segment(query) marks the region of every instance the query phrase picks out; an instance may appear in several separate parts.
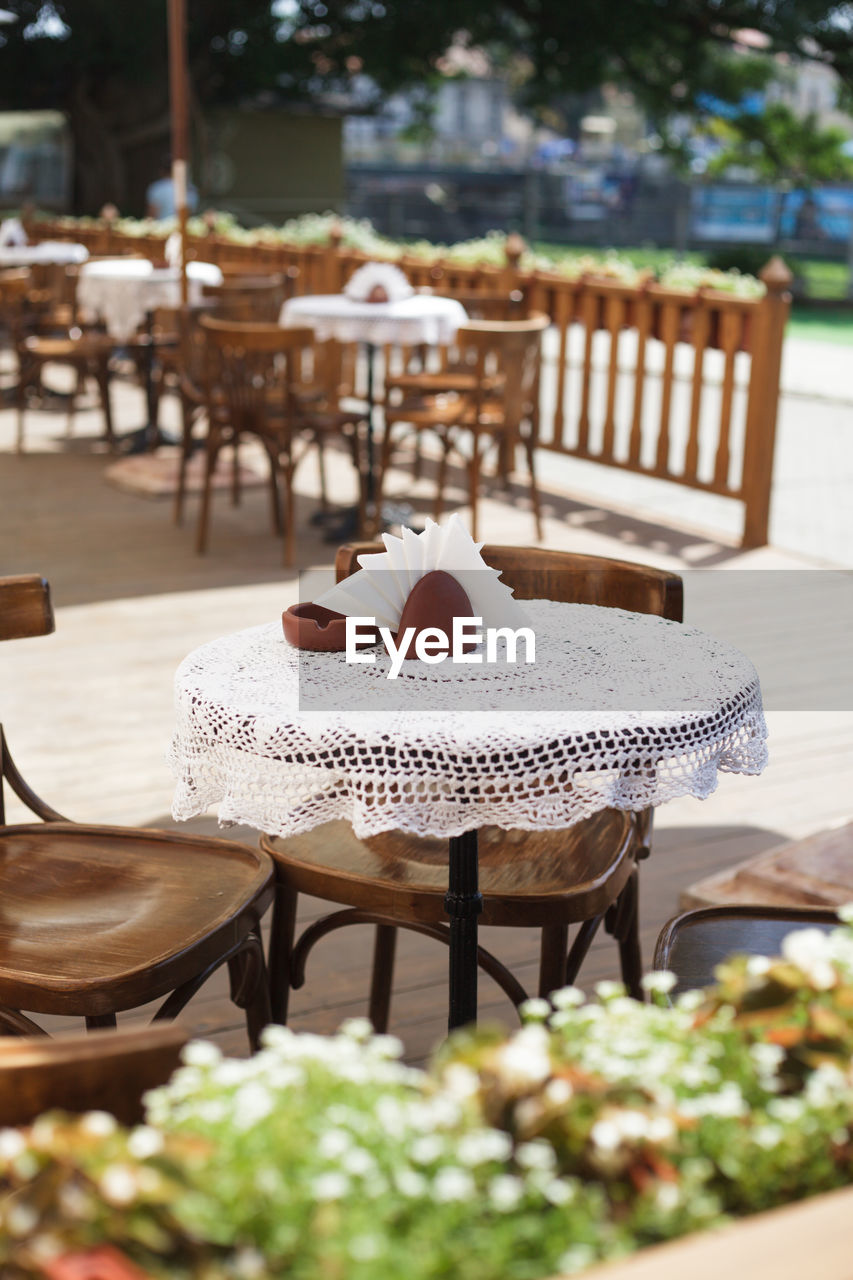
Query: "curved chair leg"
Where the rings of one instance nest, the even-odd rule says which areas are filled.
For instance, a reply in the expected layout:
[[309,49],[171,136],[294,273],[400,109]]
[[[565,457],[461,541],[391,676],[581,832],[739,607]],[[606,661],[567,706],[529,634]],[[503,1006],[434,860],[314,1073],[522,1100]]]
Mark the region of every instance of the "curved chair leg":
[[196,552],[203,555],[206,550],[207,545],[213,475],[215,471],[221,440],[217,437],[208,441],[204,475],[196,541]]
[[232,1003],[245,1011],[248,1037],[251,1049],[257,1051],[261,1032],[271,1021],[270,994],[262,942],[259,927],[255,926],[246,937],[240,949],[228,959]]
[[391,925],[376,924],[369,1007],[369,1018],[376,1032],[382,1034],[387,1031],[390,1008],[397,935],[397,929]]
[[48,1033],[43,1028],[19,1011],[10,1009],[5,1006],[0,1006],[0,1033],[5,1035],[26,1036],[36,1036],[47,1037]]
[[541,931],[540,945],[539,996],[545,998],[552,992],[565,985],[565,973],[568,944],[568,925],[556,925],[544,926]]
[[622,979],[629,995],[641,1001],[645,998],[641,983],[642,973],[642,963],[639,933],[639,921],[638,870],[635,865],[621,895],[606,914],[606,928],[618,941]]
[[105,437],[111,449],[114,449],[115,442],[109,385],[110,381],[108,365],[108,360],[104,358],[98,362],[96,370],[96,379],[99,389],[104,422]]
[[[360,908],[345,908],[322,918],[306,928],[292,952],[291,971],[291,986],[296,990],[305,983],[305,968],[307,957],[313,947],[321,938],[342,927],[352,924],[374,924],[406,929],[450,945],[450,928],[445,925],[409,921],[404,923]],[[501,988],[516,1007],[528,998],[527,993],[512,973],[488,951],[482,947],[477,948],[477,963]]]
[[278,883],[276,887],[271,926],[268,963],[272,1021],[284,1025],[287,1021],[289,998],[291,987],[291,960],[293,945],[298,895],[289,885]]

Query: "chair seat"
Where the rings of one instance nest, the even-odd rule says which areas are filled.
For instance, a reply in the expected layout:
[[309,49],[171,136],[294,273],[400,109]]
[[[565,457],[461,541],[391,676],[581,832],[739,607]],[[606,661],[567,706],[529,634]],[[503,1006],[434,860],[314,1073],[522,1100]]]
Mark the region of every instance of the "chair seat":
[[[479,830],[480,888],[485,899],[481,921],[485,925],[542,925],[544,908],[559,904],[561,922],[574,923],[608,908],[628,878],[634,864],[635,826],[630,814],[609,808],[562,831],[503,830],[489,825]],[[261,847],[276,860],[279,881],[286,880],[298,891],[368,909],[379,914],[395,915],[398,907],[408,916],[425,923],[445,922],[444,896],[447,890],[448,844],[446,838],[418,837],[395,831],[359,841],[346,821],[333,821],[300,836],[286,838],[262,836]]]
[[24,346],[28,354],[47,360],[57,360],[98,358],[109,355],[113,344],[107,335],[97,334],[84,334],[79,337],[47,337],[33,336],[25,339]]
[[258,919],[272,898],[272,867],[266,855],[246,845],[229,841],[187,836],[172,832],[62,823],[37,823],[0,828],[0,1004],[33,1012],[95,1015],[125,1009],[163,996],[222,958],[232,937],[235,946],[245,934],[247,920]]

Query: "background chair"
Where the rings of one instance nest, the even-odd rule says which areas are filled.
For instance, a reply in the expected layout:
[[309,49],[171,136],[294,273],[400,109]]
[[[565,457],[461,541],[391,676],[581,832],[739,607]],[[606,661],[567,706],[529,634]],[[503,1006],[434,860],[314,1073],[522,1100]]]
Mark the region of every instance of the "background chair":
[[[397,928],[402,926],[448,943],[449,935],[444,906],[447,883],[447,842],[443,839],[422,838],[396,831],[359,841],[348,824],[338,820],[291,839],[262,835],[261,846],[276,863],[276,889],[269,957],[273,1020],[286,1022],[290,989],[303,985],[307,955],[318,939],[349,923],[376,924],[369,1015],[378,1031],[387,1029]],[[649,852],[651,810],[635,815],[610,808],[563,831],[530,832],[486,827],[479,831],[480,885],[484,900],[483,925],[542,928],[538,992],[544,995],[574,980],[602,922],[617,939],[622,976],[630,993],[640,998],[641,963],[638,928],[637,865]],[[676,574],[626,562],[563,552],[486,545],[481,552],[486,563],[497,569],[519,599],[543,598],[618,607],[680,621],[682,614],[682,582]],[[295,943],[295,917],[299,893],[309,894],[345,907],[309,926]],[[517,1005],[527,994],[509,971],[481,947],[479,962]],[[335,562],[339,582],[358,569],[358,556],[383,550],[376,544],[342,546]],[[578,928],[569,948],[569,926]]]
[[783,938],[796,927],[816,926],[827,931],[839,926],[838,916],[833,910],[825,908],[803,908],[729,904],[694,909],[677,915],[665,924],[656,943],[653,966],[657,970],[669,970],[678,977],[673,993],[707,986],[714,982],[714,968],[728,957],[735,954],[779,955]]
[[[329,368],[310,328],[284,328],[276,324],[241,323],[205,316],[199,321],[207,346],[206,397],[208,424],[205,476],[196,546],[200,554],[206,549],[213,472],[221,449],[227,445],[234,449],[233,500],[239,500],[237,452],[241,438],[253,437],[261,442],[269,460],[273,527],[283,536],[285,565],[293,564],[294,544],[293,475],[307,448],[299,453],[300,444],[317,447],[320,461],[321,503],[328,504],[322,459],[325,443],[336,436],[346,441],[363,491],[359,428],[364,411],[344,409],[330,380]],[[282,516],[281,485],[285,500]]]
[[490,445],[498,446],[499,472],[505,477],[511,469],[518,444],[522,445],[526,455],[537,539],[541,539],[541,517],[534,458],[538,432],[538,401],[542,335],[550,320],[540,312],[524,320],[471,322],[457,332],[455,343],[459,356],[445,371],[420,375],[420,384],[404,376],[390,382],[388,390],[402,393],[396,404],[387,396],[379,481],[380,494],[399,436],[395,439],[394,428],[401,423],[405,434],[432,431],[438,438],[441,449],[434,507],[435,519],[439,519],[443,509],[448,460],[453,450],[463,458],[467,469],[472,536],[478,537],[478,498],[484,454]]
[[[221,964],[229,964],[232,1000],[245,1011],[251,1044],[269,1019],[269,1002],[259,923],[273,896],[272,865],[264,853],[233,841],[182,835],[177,832],[70,823],[34,793],[17,768],[0,729],[0,1031],[31,1035],[42,1030],[27,1014],[61,1014],[85,1018],[87,1027],[116,1026],[116,1013],[163,1000],[153,1019],[173,1019]],[[54,628],[48,585],[35,574],[0,579],[0,640],[49,634]],[[41,822],[7,825],[3,782]],[[43,714],[34,690],[34,714]]]
[[41,1114],[54,1109],[77,1113],[95,1109],[112,1113],[123,1124],[136,1124],[144,1118],[142,1099],[145,1091],[166,1083],[180,1063],[180,1053],[189,1036],[178,1023],[156,1027],[136,1027],[63,1036],[54,1040],[43,1037],[0,1037],[0,1126],[19,1126],[28,1124]]

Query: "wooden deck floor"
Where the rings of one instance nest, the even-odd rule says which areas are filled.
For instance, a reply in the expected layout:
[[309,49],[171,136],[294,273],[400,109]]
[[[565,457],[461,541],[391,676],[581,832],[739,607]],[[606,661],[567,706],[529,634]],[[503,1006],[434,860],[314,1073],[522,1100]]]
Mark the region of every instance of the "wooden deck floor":
[[[269,532],[266,494],[262,488],[249,490],[237,511],[220,495],[215,505],[209,555],[193,554],[194,501],[183,529],[172,525],[169,501],[126,493],[103,479],[110,460],[96,442],[97,416],[82,412],[72,440],[63,438],[64,418],[35,411],[28,416],[27,453],[13,454],[13,414],[0,411],[0,573],[38,571],[51,579],[58,614],[55,636],[3,646],[0,713],[23,774],[59,809],[80,820],[170,825],[171,779],[164,759],[173,723],[172,676],[184,654],[214,636],[275,618],[297,595],[295,574],[280,567],[280,548]],[[650,958],[655,936],[688,885],[747,857],[853,817],[853,711],[833,709],[829,686],[811,711],[769,711],[771,764],[761,778],[724,777],[708,801],[677,800],[659,809],[654,854],[642,870],[641,893],[644,955]],[[603,507],[586,506],[549,486],[546,504],[546,544],[681,568],[714,567],[721,570],[809,568],[808,563],[767,549],[745,555],[703,531],[679,531]],[[310,958],[306,987],[293,997],[292,1026],[329,1033],[347,1016],[365,1012],[371,939],[365,927],[354,927],[327,938]],[[440,945],[409,934],[401,941],[391,1022],[412,1061],[421,1061],[442,1036],[446,1021],[446,952]],[[185,1018],[193,1032],[212,1037],[231,1052],[246,1052],[240,1013],[227,1003],[225,982],[216,980],[194,1002]],[[524,499],[512,491],[487,498],[482,505],[483,536],[492,541],[531,543],[532,521]],[[328,564],[332,554],[308,520],[315,507],[313,461],[298,478],[299,565]],[[539,944],[531,930],[503,930],[484,938],[534,988]],[[615,946],[605,937],[597,942],[584,970],[584,985],[616,974]],[[481,979],[481,1013],[511,1023],[514,1015],[500,991]],[[137,391],[119,386],[117,401],[120,428],[136,426],[143,406]],[[392,481],[418,512],[428,510],[429,476],[416,485],[402,473]],[[253,831],[220,832],[212,814],[188,826],[254,841]],[[333,467],[334,492],[346,495],[350,484],[342,458]],[[305,901],[302,920],[320,915],[322,904]]]

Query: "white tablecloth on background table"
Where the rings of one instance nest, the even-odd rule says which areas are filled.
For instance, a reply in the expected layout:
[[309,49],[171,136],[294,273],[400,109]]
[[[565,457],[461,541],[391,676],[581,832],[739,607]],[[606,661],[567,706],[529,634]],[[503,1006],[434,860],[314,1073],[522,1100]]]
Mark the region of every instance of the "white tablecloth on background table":
[[420,835],[449,836],[491,823],[504,828],[562,829],[608,806],[633,811],[687,794],[705,799],[716,787],[718,772],[759,773],[766,763],[766,733],[759,681],[752,663],[737,649],[705,633],[664,619],[615,609],[542,601],[523,602],[536,636],[536,661],[533,665],[447,667],[407,661],[397,681],[386,680],[389,661],[380,645],[375,665],[347,664],[343,653],[311,653],[290,648],[276,622],[214,640],[187,656],[175,676],[177,726],[170,755],[177,782],[172,814],[182,821],[217,807],[221,821],[243,823],[273,834],[292,835],[337,818],[349,821],[360,839],[394,828]]
[[19,245],[0,247],[0,268],[43,264],[74,265],[85,263],[90,255],[85,245],[60,241],[43,241],[32,245]]
[[467,315],[463,306],[456,299],[416,294],[401,301],[384,303],[357,302],[343,294],[309,295],[288,299],[281,308],[280,323],[291,328],[303,324],[313,327],[318,341],[366,342],[376,345],[395,343],[405,345],[446,345],[453,341],[458,329],[467,322]]
[[[77,286],[77,301],[80,308],[95,313],[103,319],[110,334],[118,341],[128,340],[144,321],[147,314],[161,306],[178,306],[180,302],[180,278],[176,268],[156,268],[147,259],[115,258],[88,263],[81,268]],[[195,304],[200,303],[204,286],[222,284],[223,278],[220,268],[210,263],[192,262],[187,267],[189,302]]]

